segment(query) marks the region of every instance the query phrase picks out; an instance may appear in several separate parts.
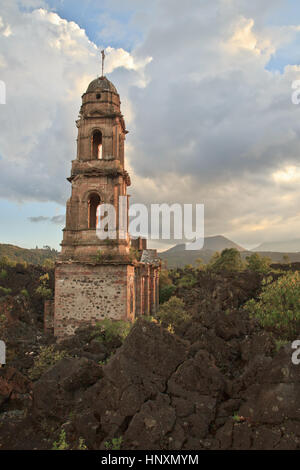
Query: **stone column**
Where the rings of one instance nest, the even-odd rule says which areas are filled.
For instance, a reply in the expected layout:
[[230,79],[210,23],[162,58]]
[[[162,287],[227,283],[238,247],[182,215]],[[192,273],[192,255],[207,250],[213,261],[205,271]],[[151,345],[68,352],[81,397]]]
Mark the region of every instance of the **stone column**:
[[159,269],[156,268],[155,270],[156,278],[156,311],[158,311],[159,307]]
[[144,277],[145,278],[144,293],[144,299],[145,305],[144,303],[145,308],[144,311],[146,316],[150,315],[151,314],[150,305],[150,281],[149,270],[150,269],[146,268],[147,270]]

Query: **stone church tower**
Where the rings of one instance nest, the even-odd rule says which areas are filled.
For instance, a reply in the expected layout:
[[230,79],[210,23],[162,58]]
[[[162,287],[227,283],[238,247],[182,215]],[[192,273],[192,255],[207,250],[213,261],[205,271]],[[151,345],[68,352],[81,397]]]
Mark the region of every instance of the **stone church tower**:
[[[73,161],[70,181],[72,185],[72,195],[67,203],[66,224],[62,246],[61,259],[67,259],[71,258],[76,260],[91,258],[92,254],[96,256],[99,249],[106,251],[108,246],[104,239],[101,243],[95,232],[98,205],[102,203],[110,203],[114,205],[118,224],[119,214],[119,196],[127,196],[127,188],[130,184],[130,178],[124,167],[124,141],[127,133],[124,120],[120,110],[120,97],[114,85],[104,76],[92,81],[82,99],[82,104],[78,121],[77,159]],[[118,238],[113,250],[124,254],[129,252],[129,239],[128,234],[124,240]]]
[[[91,82],[82,98],[82,104],[78,120],[77,157],[72,162],[71,176],[67,179],[72,184],[71,198],[67,201],[66,214],[66,225],[63,231],[62,251],[55,268],[55,299],[45,303],[45,330],[54,329],[54,334],[59,338],[72,333],[80,326],[87,324],[93,324],[106,318],[114,319],[133,320],[136,316],[154,314],[158,305],[158,283],[160,263],[155,250],[146,250],[146,240],[132,240],[124,226],[120,227],[119,220],[128,219],[128,205],[121,217],[120,197],[127,198],[127,187],[131,184],[129,175],[125,169],[124,145],[127,132],[124,119],[120,109],[120,97],[115,87],[104,75]],[[99,208],[100,204],[113,204],[116,216],[116,239],[101,240],[97,235]],[[132,248],[139,254],[136,258],[132,253]]]

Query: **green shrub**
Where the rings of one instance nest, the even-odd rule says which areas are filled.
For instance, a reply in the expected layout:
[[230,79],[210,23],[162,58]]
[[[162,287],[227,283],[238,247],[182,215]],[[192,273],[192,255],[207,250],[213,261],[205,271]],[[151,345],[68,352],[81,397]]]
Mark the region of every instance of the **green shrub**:
[[112,440],[110,441],[106,441],[104,445],[107,450],[120,450],[123,440],[123,438],[121,437],[117,438],[110,439]]
[[0,287],[0,295],[2,294],[4,296],[11,294],[12,290],[9,288],[5,288],[1,286]]
[[35,290],[36,294],[43,298],[44,299],[51,299],[53,296],[52,288],[51,290],[48,285],[49,281],[49,274],[47,273],[39,277],[40,284],[39,287]]
[[41,275],[39,279],[40,283],[44,285],[48,283],[49,281],[49,274],[47,273],[43,274],[45,275]]
[[162,323],[164,325],[168,327],[170,325],[174,328],[178,327],[191,318],[189,314],[186,313],[185,308],[184,302],[180,299],[175,296],[173,296],[166,302],[160,306],[157,316]]
[[88,450],[87,445],[86,447],[85,441],[81,436],[79,439],[78,450]]
[[4,269],[2,269],[0,273],[0,279],[3,280],[7,278],[7,271]]
[[241,271],[244,267],[240,252],[234,248],[227,248],[222,251],[221,254],[215,253],[212,258],[208,266],[209,269],[215,272],[224,271],[228,271],[232,272]]
[[43,285],[40,285],[36,290],[35,292],[44,299],[51,299],[53,295],[52,291],[53,290]]
[[45,372],[63,358],[68,356],[67,355],[66,351],[55,351],[54,346],[50,345],[51,346],[45,346],[40,348],[39,355],[35,358],[33,367],[29,371],[28,375],[31,380],[38,380],[43,374]]
[[28,292],[27,289],[23,288],[25,289],[22,289],[20,293],[22,294],[20,295],[22,295],[28,299],[30,297]]
[[269,258],[264,256],[260,256],[258,253],[254,253],[249,256],[246,257],[246,268],[251,271],[266,274],[270,272],[270,265],[272,260]]
[[98,329],[99,335],[97,338],[100,341],[111,342],[117,339],[123,342],[129,333],[133,323],[120,320],[103,319],[101,322],[97,322],[96,327]]
[[268,281],[263,286],[262,291],[257,301],[253,299],[249,300],[244,306],[244,309],[248,310],[252,316],[258,319],[261,326],[271,331],[277,336],[282,339],[293,340],[300,331],[300,272],[291,272],[272,282]]
[[61,432],[59,436],[59,440],[54,442],[52,450],[67,450],[69,449],[69,445],[66,440],[66,434],[65,430],[61,430]]

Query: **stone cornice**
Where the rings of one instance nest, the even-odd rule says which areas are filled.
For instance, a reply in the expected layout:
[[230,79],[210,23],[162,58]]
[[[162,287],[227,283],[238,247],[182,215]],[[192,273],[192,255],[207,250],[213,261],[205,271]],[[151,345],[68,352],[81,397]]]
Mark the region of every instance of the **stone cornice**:
[[73,170],[71,176],[66,179],[70,182],[71,182],[76,178],[79,176],[90,177],[99,177],[103,176],[115,178],[119,176],[122,176],[125,180],[127,186],[131,186],[131,180],[129,175],[127,171],[122,169],[114,168],[91,168],[85,167],[87,168]]

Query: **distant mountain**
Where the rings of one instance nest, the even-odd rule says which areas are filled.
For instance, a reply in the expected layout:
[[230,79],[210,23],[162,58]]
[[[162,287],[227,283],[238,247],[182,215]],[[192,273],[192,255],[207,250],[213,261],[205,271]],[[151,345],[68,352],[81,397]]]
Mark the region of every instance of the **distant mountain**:
[[226,248],[234,248],[238,250],[239,251],[246,251],[245,248],[244,248],[232,241],[223,236],[220,235],[218,236],[205,237],[203,249],[206,250],[221,251],[225,249]]
[[27,249],[19,247],[14,245],[6,244],[0,244],[0,259],[5,256],[9,258],[12,261],[17,263],[24,262],[24,261],[30,264],[42,265],[46,258],[47,259],[55,260],[58,256],[58,252],[50,247],[46,247],[42,249],[37,248],[35,249]]
[[283,250],[282,251],[272,250],[261,250],[255,249],[248,251],[225,237],[221,236],[216,236],[212,237],[205,237],[204,246],[201,250],[185,250],[185,244],[176,245],[168,250],[159,253],[160,258],[167,263],[168,268],[183,267],[188,264],[196,265],[196,261],[199,257],[207,264],[216,251],[222,252],[221,251],[226,248],[235,248],[239,250],[243,259],[252,254],[259,251],[260,255],[269,257],[274,263],[285,263],[284,255],[288,254],[290,262],[300,262],[300,249],[298,254],[291,250],[287,251]]
[[292,252],[297,253],[295,252],[300,252],[300,239],[295,239],[293,240],[288,241],[270,242],[265,242],[261,244],[257,247],[251,250],[257,252],[257,251],[262,252],[260,251],[282,252]]
[[[204,250],[221,251],[225,249],[226,248],[235,248],[239,251],[244,251],[246,250],[242,247],[223,236],[212,236],[208,237],[204,237],[204,245],[202,249],[200,251]],[[174,246],[162,253],[171,253],[180,252],[185,249],[185,244],[179,244]]]
[[234,248],[243,253],[245,250],[244,248],[223,236],[217,236],[205,237],[204,242],[204,247],[200,250],[185,250],[185,244],[179,244],[163,252],[159,253],[160,258],[167,262],[168,267],[182,267],[187,264],[195,264],[196,260],[200,257],[206,264],[217,250],[220,252],[226,248]]

